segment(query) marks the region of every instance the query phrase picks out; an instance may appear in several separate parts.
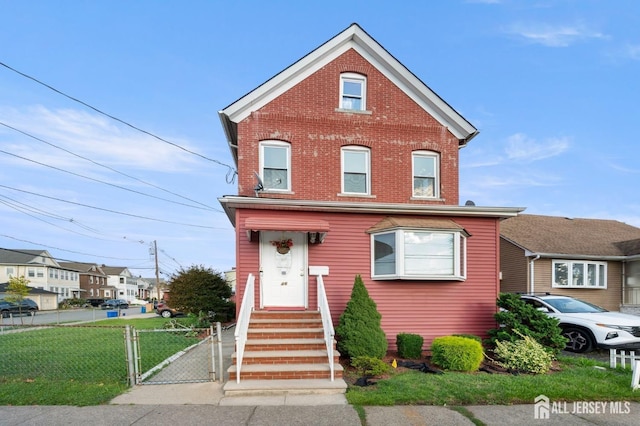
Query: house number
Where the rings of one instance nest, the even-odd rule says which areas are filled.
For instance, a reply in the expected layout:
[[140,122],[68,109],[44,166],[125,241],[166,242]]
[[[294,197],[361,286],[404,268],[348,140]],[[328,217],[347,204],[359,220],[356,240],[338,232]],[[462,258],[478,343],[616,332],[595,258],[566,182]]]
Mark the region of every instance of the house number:
[[281,282],[281,286],[286,286],[288,283],[286,281],[282,281],[284,282]]

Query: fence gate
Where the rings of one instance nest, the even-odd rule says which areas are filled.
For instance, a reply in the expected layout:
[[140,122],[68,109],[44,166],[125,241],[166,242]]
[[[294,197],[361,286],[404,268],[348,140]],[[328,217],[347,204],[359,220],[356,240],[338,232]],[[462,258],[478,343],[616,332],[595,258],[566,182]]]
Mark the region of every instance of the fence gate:
[[[129,364],[133,369],[135,376],[135,384],[170,384],[215,381],[216,377],[216,346],[221,347],[219,338],[221,333],[214,332],[214,327],[197,329],[183,327],[178,324],[175,328],[171,328],[155,330],[138,330],[132,328],[131,337],[132,344],[129,356],[134,362]],[[217,357],[221,359],[221,353]]]

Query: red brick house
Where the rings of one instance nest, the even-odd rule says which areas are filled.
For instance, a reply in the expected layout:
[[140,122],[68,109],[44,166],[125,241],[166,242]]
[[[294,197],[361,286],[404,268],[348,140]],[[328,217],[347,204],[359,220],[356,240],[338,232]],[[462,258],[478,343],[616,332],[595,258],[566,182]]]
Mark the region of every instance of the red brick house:
[[[219,198],[236,231],[237,300],[240,305],[248,281],[255,279],[252,319],[258,314],[275,311],[319,311],[318,280],[323,283],[333,324],[336,324],[349,299],[356,274],[361,275],[371,297],[376,301],[390,349],[394,349],[397,333],[417,333],[424,337],[426,350],[434,337],[456,333],[483,334],[496,325],[493,319],[499,287],[499,221],[518,214],[521,209],[459,205],[459,152],[479,131],[355,23],[307,55],[218,113],[238,170],[238,195]],[[276,246],[281,243],[289,249],[279,253]]]

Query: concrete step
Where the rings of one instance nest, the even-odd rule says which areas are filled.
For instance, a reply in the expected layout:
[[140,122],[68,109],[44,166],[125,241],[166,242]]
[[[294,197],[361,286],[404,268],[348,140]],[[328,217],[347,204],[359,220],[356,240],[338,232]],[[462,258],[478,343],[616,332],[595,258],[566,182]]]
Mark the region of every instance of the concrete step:
[[229,381],[224,385],[223,389],[225,396],[260,396],[283,395],[320,395],[345,394],[347,387],[346,383],[342,378],[337,378],[333,381],[326,379],[277,380],[264,381],[266,380],[241,380],[240,384],[235,381]]
[[294,338],[282,338],[280,339],[252,339],[247,341],[245,345],[245,351],[279,351],[286,350],[290,351],[301,350],[319,350],[326,349],[324,338],[302,338],[298,339]]
[[[264,380],[268,381],[279,380],[306,379],[330,379],[330,368],[328,363],[322,364],[316,364],[302,363],[300,364],[255,364],[243,365],[240,374],[241,381],[248,380]],[[237,365],[233,365],[228,368],[229,377],[229,381],[236,381],[237,369]],[[343,368],[339,363],[334,365],[334,378],[342,378]]]
[[[254,364],[289,364],[312,363],[316,364],[321,363],[327,363],[327,350],[286,350],[268,351],[260,350],[258,351],[245,351],[243,358],[243,365]],[[333,353],[334,363],[339,362],[340,353],[334,349]],[[237,357],[235,351],[232,355],[232,359],[235,364]]]
[[272,318],[256,319],[252,318],[250,324],[250,328],[254,329],[273,328],[322,328],[322,323],[321,319],[309,318],[292,319],[280,318]]
[[318,338],[324,338],[324,331],[322,327],[318,328],[254,328],[250,325],[247,335],[247,340],[256,339],[295,339]]

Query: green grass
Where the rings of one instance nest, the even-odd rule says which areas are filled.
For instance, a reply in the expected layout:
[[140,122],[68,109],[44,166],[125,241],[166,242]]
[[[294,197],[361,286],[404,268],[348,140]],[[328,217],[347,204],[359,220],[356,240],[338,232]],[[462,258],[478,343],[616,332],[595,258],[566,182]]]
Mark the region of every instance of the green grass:
[[640,393],[631,390],[631,372],[627,370],[598,369],[593,366],[604,366],[605,364],[583,358],[563,357],[560,361],[561,370],[543,375],[523,375],[447,372],[442,375],[427,374],[413,370],[394,373],[387,379],[378,380],[375,386],[364,387],[350,386],[346,395],[349,404],[366,406],[371,405],[441,405],[456,406],[497,404],[504,405],[526,403],[533,403],[536,396],[543,394],[555,401],[640,401]]
[[[99,326],[59,327],[36,329],[0,335],[0,405],[75,405],[79,406],[103,404],[128,389],[126,354],[124,342],[124,325],[133,325],[137,330],[160,329],[170,320],[158,317],[146,319],[119,319],[100,321]],[[140,333],[141,360],[142,370],[146,371],[168,357],[199,341],[194,337],[188,337],[183,333]]]

